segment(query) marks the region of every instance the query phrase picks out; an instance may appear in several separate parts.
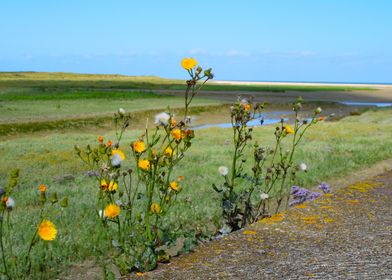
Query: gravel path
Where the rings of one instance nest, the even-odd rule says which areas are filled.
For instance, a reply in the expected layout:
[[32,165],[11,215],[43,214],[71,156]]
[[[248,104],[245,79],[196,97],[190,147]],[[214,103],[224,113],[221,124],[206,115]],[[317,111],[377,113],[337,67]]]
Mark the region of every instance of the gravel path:
[[318,200],[295,207],[284,213],[258,222],[246,229],[198,247],[196,251],[173,259],[170,264],[161,264],[156,270],[137,277],[139,279],[147,278],[154,279],[392,279],[392,171],[371,180],[359,182],[339,190],[334,194],[325,195]]

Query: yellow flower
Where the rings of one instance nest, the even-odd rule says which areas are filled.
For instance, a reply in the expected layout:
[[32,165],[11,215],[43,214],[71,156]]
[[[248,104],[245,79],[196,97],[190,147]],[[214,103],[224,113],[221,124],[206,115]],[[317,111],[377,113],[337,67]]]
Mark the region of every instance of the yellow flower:
[[197,61],[193,58],[185,58],[181,61],[181,65],[184,69],[188,70],[192,69],[197,66]]
[[140,153],[144,152],[146,149],[145,143],[142,141],[137,141],[133,143],[133,148],[135,152]]
[[244,107],[245,111],[250,111],[251,107],[251,105],[250,104],[246,104]]
[[102,180],[101,181],[101,189],[103,190],[107,189],[108,185],[105,179],[104,179]]
[[114,191],[118,189],[118,184],[116,182],[112,181],[111,180],[108,186],[108,190],[110,191]]
[[177,140],[180,140],[182,136],[181,130],[179,129],[173,129],[171,132],[171,134],[173,137],[174,138]]
[[112,151],[112,156],[116,155],[116,154],[120,156],[121,160],[124,160],[125,159],[125,155],[120,149],[116,149]]
[[139,168],[144,169],[142,170],[146,170],[150,169],[150,164],[149,160],[145,159],[141,159],[143,160],[140,160],[138,164]]
[[46,186],[43,184],[42,183],[39,187],[39,191],[41,192],[45,192],[46,190]]
[[51,241],[55,239],[57,235],[57,230],[55,226],[51,221],[47,220],[43,220],[40,224],[38,228],[38,234],[40,237],[42,239],[46,241]]
[[160,208],[159,204],[155,203],[154,202],[151,206],[151,212],[157,214],[160,212]]
[[284,131],[288,134],[294,134],[294,130],[288,125],[287,125],[283,127]]
[[109,218],[113,218],[117,217],[120,213],[120,207],[117,205],[112,203],[108,205],[107,205],[104,211],[105,216]]
[[178,191],[179,187],[179,186],[178,182],[174,181],[173,180],[170,184],[170,188],[174,191]]
[[164,155],[168,157],[170,157],[174,155],[174,152],[172,148],[171,147],[167,147],[164,152]]

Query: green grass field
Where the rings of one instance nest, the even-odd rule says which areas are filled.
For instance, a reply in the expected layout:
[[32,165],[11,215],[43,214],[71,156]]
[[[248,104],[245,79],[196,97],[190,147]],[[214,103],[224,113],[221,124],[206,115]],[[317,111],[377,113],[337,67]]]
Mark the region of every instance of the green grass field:
[[[20,182],[15,195],[16,206],[12,214],[16,217],[13,226],[15,234],[13,238],[17,250],[21,250],[30,238],[36,227],[38,211],[38,186],[45,183],[50,190],[69,197],[69,206],[53,221],[59,230],[59,237],[49,245],[52,258],[46,265],[47,271],[45,277],[50,279],[68,270],[71,264],[77,265],[98,255],[100,241],[91,233],[101,229],[96,223],[95,204],[97,188],[94,180],[86,175],[87,171],[75,154],[73,148],[75,144],[82,146],[96,142],[99,135],[103,135],[106,139],[114,139],[114,132],[110,125],[110,115],[121,107],[135,114],[135,118],[144,119],[167,107],[180,108],[183,104],[182,98],[161,93],[155,93],[152,88],[181,87],[175,80],[164,80],[154,77],[137,77],[34,73],[0,73],[0,177],[0,185],[5,184],[9,170],[19,168],[21,173]],[[299,175],[297,185],[310,188],[320,183],[342,177],[352,172],[392,157],[392,109],[380,109],[345,118],[337,122],[320,123],[313,127],[298,151],[297,163],[304,162],[310,167],[308,173]],[[178,235],[186,233],[191,241],[196,228],[201,230],[203,238],[213,234],[220,219],[220,201],[210,185],[221,181],[217,168],[222,165],[228,165],[231,153],[231,129],[210,128],[196,131],[196,137],[188,155],[177,168],[174,175],[182,175],[184,190],[180,195],[180,199],[167,219],[167,224],[180,229]],[[225,107],[218,101],[196,98],[192,113],[207,114],[215,110],[225,111]],[[272,144],[274,126],[255,127],[253,140],[265,145]],[[124,149],[143,132],[140,125],[131,125],[123,138]],[[34,262],[32,278],[38,277],[40,269],[37,262],[41,256],[37,255]],[[251,159],[251,146],[246,152]],[[122,92],[121,88],[135,88]],[[136,90],[138,86],[149,91]],[[352,90],[346,87],[338,90]],[[229,88],[222,86],[221,91]]]
[[[34,222],[38,211],[38,204],[37,186],[42,183],[47,184],[51,190],[56,190],[61,196],[66,195],[70,197],[70,206],[55,221],[60,231],[59,238],[51,245],[52,253],[55,257],[50,265],[55,269],[50,273],[57,274],[57,269],[63,269],[72,263],[78,263],[93,257],[98,249],[96,241],[90,233],[96,230],[94,211],[94,204],[97,187],[92,179],[86,176],[86,171],[73,152],[73,147],[76,143],[81,146],[96,142],[97,134],[76,132],[78,133],[51,134],[0,141],[0,151],[2,158],[0,165],[0,177],[3,183],[10,168],[21,168],[21,181],[15,196],[17,206],[13,214],[17,217],[14,226],[16,234],[14,238],[19,247],[28,239],[35,226]],[[320,123],[311,130],[298,152],[298,162],[307,162],[310,172],[298,178],[298,184],[305,187],[315,186],[321,181],[327,181],[333,178],[344,176],[348,173],[373,164],[381,160],[392,157],[392,110],[370,111],[360,116],[352,116],[335,123]],[[196,138],[188,156],[176,170],[176,175],[184,175],[184,191],[167,220],[176,227],[181,226],[184,230],[192,231],[197,227],[201,228],[206,236],[210,233],[207,225],[219,221],[219,201],[210,184],[220,180],[217,168],[221,165],[228,164],[231,146],[227,144],[231,134],[231,129],[206,129],[197,131]],[[266,145],[272,142],[273,126],[255,128],[255,140]],[[125,136],[125,144],[135,140],[143,131],[130,129]],[[101,131],[105,138],[113,138],[113,131]]]

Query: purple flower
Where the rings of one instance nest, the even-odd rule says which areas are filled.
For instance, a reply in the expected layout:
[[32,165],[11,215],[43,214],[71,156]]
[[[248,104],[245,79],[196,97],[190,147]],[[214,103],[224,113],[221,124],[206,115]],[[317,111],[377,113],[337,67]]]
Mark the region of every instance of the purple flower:
[[309,200],[313,200],[320,196],[321,194],[317,192],[314,192],[310,193],[310,195],[306,198]]
[[291,190],[291,194],[293,195],[297,193],[299,191],[300,187],[298,186],[292,186]]
[[312,192],[304,188],[302,188],[298,186],[292,186],[291,190],[291,194],[293,198],[293,199],[289,204],[290,206],[302,203],[306,201],[313,200],[320,196],[321,194],[318,192]]
[[330,187],[327,183],[323,182],[318,186],[324,193],[329,193],[330,191]]

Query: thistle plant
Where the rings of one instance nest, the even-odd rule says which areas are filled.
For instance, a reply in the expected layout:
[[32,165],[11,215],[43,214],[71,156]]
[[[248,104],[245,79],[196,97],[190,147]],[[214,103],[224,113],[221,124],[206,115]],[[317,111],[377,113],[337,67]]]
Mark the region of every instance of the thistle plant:
[[251,120],[255,119],[263,106],[254,103],[250,100],[239,99],[237,103],[231,107],[231,115],[233,134],[233,151],[231,168],[220,166],[219,171],[224,178],[224,182],[218,187],[214,184],[213,189],[222,195],[222,213],[225,225],[225,231],[237,230],[262,217],[267,216],[272,212],[277,213],[282,207],[284,201],[287,207],[290,195],[290,188],[295,181],[297,172],[304,168],[299,164],[295,163],[295,153],[307,130],[320,120],[318,116],[321,112],[321,108],[317,108],[310,119],[300,120],[299,116],[302,106],[302,98],[298,99],[292,106],[295,116],[293,127],[281,120],[274,133],[276,143],[272,149],[269,145],[264,147],[257,143],[253,143],[253,163],[250,171],[246,171],[243,166],[246,161],[245,148],[251,144],[253,129],[246,124]]
[[233,139],[234,149],[232,159],[230,177],[228,173],[228,169],[222,166],[219,171],[225,180],[220,189],[213,183],[213,188],[218,192],[222,194],[222,209],[225,222],[232,230],[238,230],[241,226],[241,216],[246,216],[245,212],[248,207],[241,205],[241,204],[246,202],[244,199],[244,193],[239,193],[236,187],[238,185],[237,181],[241,176],[243,172],[243,165],[246,161],[244,150],[252,139],[253,128],[246,126],[248,122],[256,118],[257,114],[263,109],[264,105],[258,104],[252,104],[252,100],[243,99],[239,98],[238,102],[231,107],[231,122],[233,133]]
[[[98,220],[103,228],[104,238],[109,245],[102,249],[103,260],[107,260],[106,256],[116,248],[116,253],[111,256],[123,274],[133,270],[146,271],[153,269],[163,255],[166,259],[167,254],[159,249],[168,241],[164,238],[173,230],[164,224],[164,218],[177,201],[177,197],[184,187],[181,175],[174,175],[174,169],[185,156],[187,150],[191,147],[195,132],[190,128],[189,105],[206,81],[213,78],[210,69],[206,70],[202,76],[202,69],[195,60],[186,58],[181,63],[190,76],[185,93],[185,117],[180,121],[169,111],[155,115],[155,129],[149,129],[149,120],[147,119],[146,128],[143,134],[123,145],[123,136],[129,125],[131,116],[121,109],[115,114],[114,119],[116,131],[116,140],[114,144],[111,140],[104,143],[104,137],[99,137],[97,145],[93,147],[89,145],[84,149],[75,146],[76,153],[81,159],[96,176],[98,196],[96,210]],[[108,267],[108,263],[103,263],[104,267]]]
[[36,227],[29,242],[27,247],[21,252],[15,253],[15,238],[13,232],[13,228],[12,213],[16,203],[13,197],[18,182],[19,174],[19,170],[15,170],[11,172],[8,187],[4,188],[0,187],[0,196],[1,200],[0,207],[0,243],[2,267],[0,274],[8,279],[25,279],[31,276],[32,260],[31,256],[35,247],[41,243],[46,243],[41,250],[44,250],[44,257],[40,260],[41,272],[44,273],[45,267],[43,265],[47,259],[46,251],[48,248],[47,243],[56,239],[58,230],[50,218],[59,213],[58,203],[63,208],[68,207],[68,198],[63,198],[60,203],[56,192],[51,193],[48,198],[46,185],[40,185],[36,192],[39,193],[37,201],[39,205],[40,212]]

